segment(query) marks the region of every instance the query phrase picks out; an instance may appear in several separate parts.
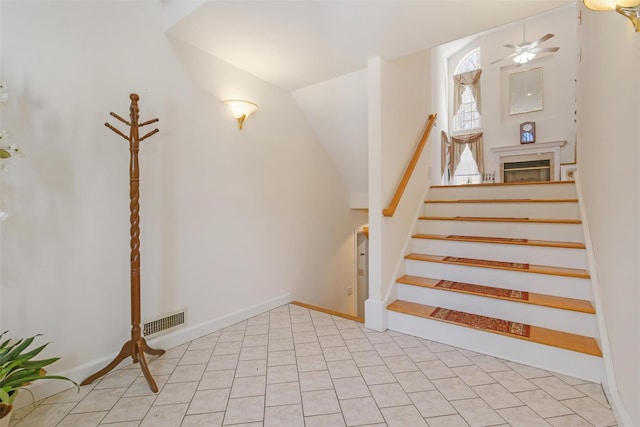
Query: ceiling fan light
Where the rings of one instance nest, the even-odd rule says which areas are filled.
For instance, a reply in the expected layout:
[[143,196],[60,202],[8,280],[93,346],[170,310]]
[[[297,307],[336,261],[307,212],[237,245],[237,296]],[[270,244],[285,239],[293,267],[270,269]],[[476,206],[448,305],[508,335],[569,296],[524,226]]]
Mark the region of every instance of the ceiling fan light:
[[513,58],[513,61],[519,64],[523,64],[527,63],[533,59],[536,55],[535,53],[529,51],[525,51],[520,53]]

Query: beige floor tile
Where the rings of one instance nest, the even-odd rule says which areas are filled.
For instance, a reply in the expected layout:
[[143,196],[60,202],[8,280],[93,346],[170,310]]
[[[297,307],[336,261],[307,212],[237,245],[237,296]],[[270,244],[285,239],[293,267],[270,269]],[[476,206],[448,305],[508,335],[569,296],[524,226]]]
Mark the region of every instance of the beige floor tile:
[[451,400],[468,399],[478,397],[476,393],[459,378],[455,377],[456,378],[448,378],[432,380],[433,384],[447,400]]
[[235,378],[250,376],[266,375],[266,359],[262,360],[239,361],[236,369]]
[[224,412],[217,412],[215,413],[208,413],[192,415],[186,415],[180,427],[221,427],[223,420],[224,416]]
[[93,390],[79,403],[75,407],[71,406],[74,409],[70,412],[73,414],[78,413],[89,412],[108,411],[112,409],[112,408],[122,396],[126,390],[126,388],[120,388],[114,389],[110,388],[110,389]]
[[439,352],[436,354],[438,358],[450,368],[462,366],[468,366],[473,364],[469,359],[456,350],[450,351]]
[[242,341],[218,341],[213,351],[213,355],[237,355],[240,353],[242,346]]
[[272,384],[267,385],[265,406],[271,406],[301,404],[301,392],[299,382],[291,382],[289,383]]
[[340,406],[339,406],[335,391],[332,389],[328,390],[310,391],[302,392],[302,398],[304,415],[307,416],[336,413],[340,412]]
[[564,415],[569,415],[574,412],[560,402],[554,399],[548,394],[542,390],[533,390],[530,391],[515,393],[515,396],[530,408],[543,418],[556,417]]
[[340,404],[345,421],[348,426],[352,426],[385,422],[384,419],[373,398],[369,397],[364,398],[350,399],[340,401]]
[[180,360],[179,365],[200,364],[206,364],[208,363],[214,349],[200,349],[198,350],[187,350],[184,354]]
[[[326,325],[324,326],[316,326],[316,334],[319,338],[323,336],[338,335],[340,335],[339,331],[335,325]],[[341,335],[339,339],[342,339]]]
[[460,415],[456,414],[454,415],[447,415],[438,417],[428,418],[426,419],[430,427],[469,427],[469,425]]
[[375,350],[373,346],[368,339],[355,339],[351,340],[345,340],[346,345],[351,352],[373,351]]
[[190,344],[185,344],[169,349],[165,349],[165,353],[161,356],[158,358],[161,359],[181,358],[184,353],[188,348]]
[[214,389],[219,388],[229,388],[232,386],[235,373],[234,369],[226,370],[206,371],[203,375],[199,382],[198,386],[198,390]]
[[432,361],[428,361],[416,363],[419,369],[425,374],[427,378],[431,380],[445,378],[455,377],[455,373],[440,360],[434,360]]
[[157,396],[152,396],[155,398],[154,405],[163,405],[181,403],[187,403],[191,401],[198,386],[198,381],[192,382],[184,382],[180,383],[166,384]]
[[293,336],[294,344],[313,343],[318,343],[318,338],[314,331],[312,332],[300,332],[296,333],[294,332]]
[[394,337],[393,340],[403,349],[415,347],[423,347],[423,346],[419,339],[413,336],[400,336],[398,337]]
[[[18,424],[20,426],[33,427],[54,426],[64,419],[74,407],[76,404],[72,402],[69,403],[40,404],[27,414],[28,415],[21,419]],[[104,411],[99,411],[103,414],[104,414]]]
[[473,399],[469,399],[452,401],[450,402],[460,415],[472,426],[495,425],[506,422],[496,411],[491,408],[480,398],[475,398]]
[[268,346],[269,340],[268,333],[261,335],[253,335],[245,336],[245,339],[243,340],[242,347],[243,349],[247,347]]
[[245,336],[244,341],[246,341],[249,337],[250,336],[268,336],[269,328],[268,329],[268,324],[259,324],[255,325],[248,325],[245,331]]
[[327,347],[323,348],[323,354],[326,361],[329,362],[343,360],[352,360],[352,354],[346,346],[339,346],[335,347]]
[[121,370],[116,370],[104,376],[101,380],[95,387],[95,389],[116,388],[125,387],[129,387],[142,372],[138,369],[119,369]]
[[235,354],[233,355],[213,355],[210,359],[205,370],[207,371],[231,369],[235,370],[238,364],[239,354]]
[[[537,385],[526,379],[516,372],[511,370],[510,370],[508,371],[495,372],[488,374],[492,377],[505,388],[511,393],[538,389]],[[532,381],[536,381],[535,379]]]
[[240,353],[239,360],[241,361],[250,360],[254,360],[267,359],[267,345],[263,346],[258,346],[246,347],[242,348]]
[[389,369],[393,374],[404,372],[419,371],[419,369],[415,363],[411,361],[409,357],[405,355],[395,356],[382,357],[385,363]]
[[599,403],[607,408],[611,407],[601,385],[593,383],[588,383],[584,384],[575,385],[574,388],[579,391],[590,397]]
[[495,379],[490,376],[481,369],[475,365],[465,366],[455,367],[451,368],[453,372],[469,386],[473,386],[490,384],[496,382]]
[[405,355],[405,354],[401,347],[394,342],[389,343],[381,343],[373,345],[375,349],[382,358],[394,356],[401,356]]
[[522,407],[505,408],[497,411],[501,417],[505,419],[510,424],[508,425],[527,427],[547,427],[550,425],[544,419],[537,414],[529,407],[524,406]]
[[98,426],[107,413],[107,411],[102,411],[100,412],[94,412],[78,414],[67,415],[56,427],[93,427]]
[[412,403],[408,396],[398,383],[394,383],[390,384],[382,384],[369,386],[371,392],[375,400],[378,407],[381,408],[396,406],[409,405]]
[[332,379],[339,378],[353,377],[360,376],[360,372],[357,367],[353,360],[340,360],[336,361],[327,362],[327,366]]
[[372,344],[389,343],[393,343],[395,342],[391,336],[385,332],[379,332],[371,330],[365,330],[364,332],[366,337]]
[[101,422],[106,423],[123,422],[128,421],[142,420],[149,409],[156,399],[155,396],[142,396],[138,397],[121,398],[108,413]]
[[272,340],[291,339],[293,343],[293,334],[291,329],[290,326],[288,327],[278,328],[274,329],[270,327],[269,332],[269,340],[272,341]]
[[438,360],[438,357],[436,355],[423,345],[417,346],[419,347],[414,347],[402,348],[406,354],[414,363],[434,360]]
[[455,349],[455,348],[451,346],[433,341],[425,339],[421,339],[420,341],[430,350],[435,353],[450,351],[456,350]]
[[319,371],[303,372],[299,373],[299,378],[301,389],[301,391],[311,391],[324,390],[333,388],[333,384],[330,376],[328,370]]
[[264,427],[305,427],[305,425],[302,408],[302,404],[297,404],[293,405],[265,407],[264,423]]
[[374,366],[385,365],[384,361],[381,358],[376,351],[362,351],[360,352],[351,352],[351,355],[355,362],[358,367],[363,367]]
[[421,372],[403,372],[394,374],[397,380],[405,391],[406,393],[414,392],[434,390],[436,389],[432,382],[427,379],[425,375]]
[[140,424],[140,427],[174,427],[182,425],[181,423],[189,405],[188,403],[176,404],[161,406],[152,406]]
[[479,356],[468,357],[473,363],[487,373],[503,371],[507,371],[511,370],[507,365],[500,360],[492,356],[483,355]]
[[583,393],[556,377],[552,375],[552,377],[537,378],[529,380],[535,385],[549,394],[555,399],[560,400],[584,397]]
[[234,399],[229,399],[223,423],[224,425],[262,421],[264,417],[264,396],[255,396],[253,397],[246,397]]
[[358,328],[359,329],[353,328],[346,328],[344,329],[339,329],[341,335],[344,340],[362,339],[366,339],[366,337],[364,333]]
[[436,390],[432,391],[428,391],[412,393],[408,394],[410,398],[423,417],[436,417],[446,415],[456,414],[457,412],[453,406]]
[[561,402],[575,412],[575,413],[583,418],[597,427],[607,427],[616,425],[616,421],[612,411],[592,399],[587,397],[564,400]]
[[320,346],[319,342],[296,342],[294,338],[295,346],[295,350],[296,356],[304,356],[321,355],[323,354]]
[[196,391],[187,411],[188,416],[189,415],[225,411],[230,393],[230,389],[215,389],[211,390]]
[[241,341],[244,339],[244,331],[238,330],[234,330],[228,331],[224,330],[220,335],[218,339],[218,344],[221,343]]
[[262,396],[265,394],[266,380],[266,375],[259,376],[235,378],[232,386],[230,398],[237,398],[255,396]]
[[295,335],[295,333],[306,332],[314,332],[315,334],[315,328],[312,322],[313,321],[303,322],[294,322],[292,318],[292,330]]
[[405,406],[382,408],[380,409],[386,422],[389,427],[429,427],[417,409],[412,405]]
[[268,352],[267,363],[267,367],[275,366],[296,364],[296,352],[292,350],[286,350],[284,351],[272,351]]
[[319,355],[315,355],[313,356],[301,356],[297,357],[297,362],[298,370],[300,373],[309,371],[328,370],[327,366],[323,356]]
[[204,373],[206,366],[205,364],[200,364],[196,365],[183,365],[185,366],[178,365],[170,376],[167,382],[168,383],[186,382],[199,381]]
[[220,334],[216,334],[215,336],[208,335],[194,340],[190,342],[187,349],[188,351],[195,350],[210,350],[212,351],[217,343]]
[[305,427],[346,427],[343,416],[340,412],[339,414],[333,414],[313,416],[309,416],[305,417]]
[[475,386],[471,388],[493,409],[498,409],[516,406],[522,406],[523,402],[519,400],[516,396],[508,391],[500,384],[491,384],[487,385]]
[[342,400],[347,399],[365,397],[371,396],[369,388],[362,377],[358,376],[359,377],[342,378],[333,380],[333,383],[338,399]]
[[360,368],[360,372],[365,381],[368,385],[372,385],[390,383],[395,383],[396,381],[395,376],[391,372],[386,366],[370,366]]
[[275,351],[294,350],[294,344],[292,338],[284,338],[280,339],[269,339],[268,348],[268,352]]
[[298,367],[294,364],[290,365],[274,366],[267,367],[267,384],[273,384],[291,382],[298,381],[299,379],[297,368]]
[[78,402],[84,399],[95,386],[95,384],[91,384],[83,386],[81,385],[79,389],[74,386],[66,390],[56,394],[44,400],[42,403],[46,404],[61,403],[67,403]]
[[527,379],[538,378],[552,376],[550,372],[537,368],[528,366],[513,362],[509,361],[503,362],[512,369]]
[[573,414],[571,415],[551,418],[547,418],[546,421],[554,427],[593,427],[593,425],[578,415]]

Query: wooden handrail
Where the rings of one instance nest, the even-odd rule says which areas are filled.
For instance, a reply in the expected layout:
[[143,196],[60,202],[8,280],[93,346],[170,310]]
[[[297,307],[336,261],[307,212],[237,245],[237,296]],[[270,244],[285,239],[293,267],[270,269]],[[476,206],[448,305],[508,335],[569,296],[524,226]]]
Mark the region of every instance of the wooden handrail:
[[412,157],[389,205],[386,209],[383,209],[383,214],[385,217],[389,217],[393,216],[408,183],[420,157],[424,147],[437,118],[437,114],[430,114],[428,122]]

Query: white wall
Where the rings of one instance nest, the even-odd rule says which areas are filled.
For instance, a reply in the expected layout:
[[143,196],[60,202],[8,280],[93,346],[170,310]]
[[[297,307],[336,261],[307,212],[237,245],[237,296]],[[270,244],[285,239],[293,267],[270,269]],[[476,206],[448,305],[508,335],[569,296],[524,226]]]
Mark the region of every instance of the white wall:
[[[353,297],[347,297],[346,286],[354,286],[353,229],[366,222],[366,215],[350,210],[348,189],[306,123],[291,95],[200,51],[168,39],[162,29],[161,2],[42,2],[2,1],[2,80],[9,83],[11,101],[3,110],[3,126],[11,131],[13,141],[25,148],[26,158],[9,159],[10,170],[2,172],[2,209],[13,215],[2,224],[1,328],[16,336],[42,333],[51,343],[48,352],[63,358],[52,369],[77,374],[100,365],[115,354],[130,335],[129,274],[128,143],[103,126],[105,120],[123,129],[123,125],[107,114],[112,111],[127,117],[130,91],[140,94],[141,120],[159,117],[159,133],[141,144],[141,264],[143,321],[177,309],[188,308],[189,327],[199,326],[251,306],[284,296],[348,313],[353,309]],[[261,108],[240,131],[221,99],[240,96],[258,103]]]
[[[481,51],[482,81],[482,128],[471,132],[482,131],[485,157],[485,171],[489,173],[496,172],[496,179],[500,173],[499,158],[491,152],[491,147],[519,145],[519,124],[525,121],[536,121],[536,142],[567,140],[567,144],[561,148],[561,163],[575,163],[575,87],[577,52],[576,47],[576,10],[575,3],[526,18],[526,41],[533,41],[548,33],[555,34],[540,47],[561,47],[556,54],[543,53],[524,66],[517,66],[509,58],[491,66],[492,62],[510,54],[514,51],[502,46],[508,43],[516,45],[523,41],[523,21],[518,21],[438,48],[438,56],[434,58],[434,68],[441,74],[445,68],[452,74],[460,60],[469,52],[479,47]],[[509,115],[508,78],[510,74],[531,69],[542,66],[544,79],[543,110],[535,112]],[[452,115],[452,100],[453,86],[450,80],[446,82],[447,89],[446,106],[447,116]],[[470,132],[453,132],[453,120],[443,128],[451,135]],[[441,88],[444,84],[440,75],[436,83]]]
[[[394,217],[382,217],[382,210],[388,206],[427,123],[431,105],[430,92],[431,51],[424,51],[392,60],[379,58],[370,62],[370,78],[379,80],[370,83],[369,206],[370,243],[369,250],[369,298],[365,318],[368,326],[377,329],[385,329],[384,319],[382,315],[389,290],[395,280],[414,221],[429,182],[428,177],[429,151],[425,150],[415,169]],[[432,136],[428,144],[438,139]]]
[[614,369],[614,384],[604,384],[610,387],[617,382],[618,390],[612,389],[614,407],[621,403],[620,426],[640,426],[640,310],[640,273],[638,261],[640,257],[640,195],[638,173],[640,166],[640,141],[638,134],[640,88],[637,84],[637,73],[640,66],[640,35],[634,32],[631,22],[614,12],[594,12],[582,8],[582,24],[579,28],[581,62],[578,67],[577,115],[578,155],[578,169],[591,233],[601,295]]

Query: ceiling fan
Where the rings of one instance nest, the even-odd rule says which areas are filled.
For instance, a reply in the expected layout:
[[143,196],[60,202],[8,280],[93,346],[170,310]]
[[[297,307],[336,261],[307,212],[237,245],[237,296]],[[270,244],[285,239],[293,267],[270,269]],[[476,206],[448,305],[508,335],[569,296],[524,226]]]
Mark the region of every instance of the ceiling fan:
[[514,52],[504,57],[492,62],[491,65],[506,59],[513,59],[513,61],[520,65],[525,64],[533,59],[538,53],[547,52],[551,52],[556,53],[559,49],[559,47],[539,47],[542,43],[555,36],[554,34],[548,33],[537,40],[532,42],[525,41],[525,22],[523,19],[523,42],[517,45],[509,44],[504,45],[504,47],[515,50]]

